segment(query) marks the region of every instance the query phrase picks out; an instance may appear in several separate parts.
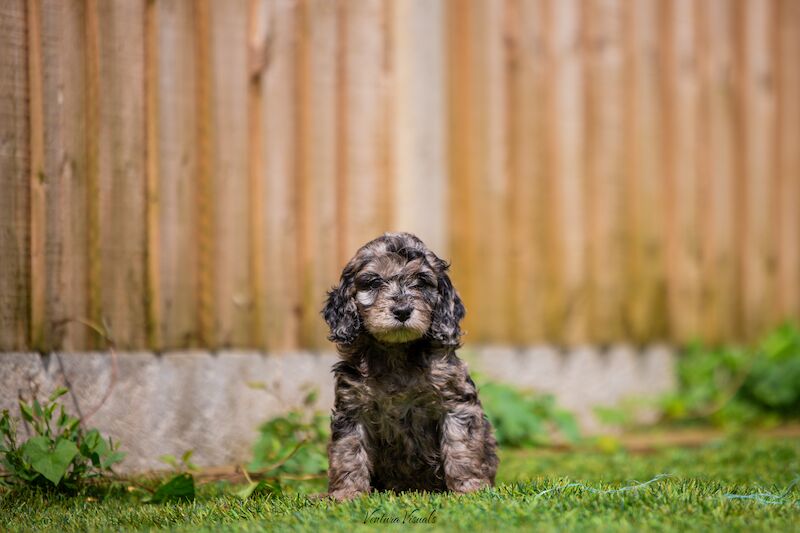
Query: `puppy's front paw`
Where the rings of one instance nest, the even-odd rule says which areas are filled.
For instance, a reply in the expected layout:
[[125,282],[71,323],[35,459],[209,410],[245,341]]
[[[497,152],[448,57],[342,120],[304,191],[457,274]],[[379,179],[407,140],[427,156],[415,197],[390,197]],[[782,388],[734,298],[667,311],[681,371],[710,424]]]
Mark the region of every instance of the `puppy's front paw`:
[[471,478],[462,480],[458,479],[448,481],[448,488],[454,492],[459,493],[468,493],[476,491],[484,487],[491,486],[491,482],[486,479]]
[[330,497],[338,501],[347,501],[368,493],[368,491],[361,491],[353,489],[339,489],[331,492],[329,494]]

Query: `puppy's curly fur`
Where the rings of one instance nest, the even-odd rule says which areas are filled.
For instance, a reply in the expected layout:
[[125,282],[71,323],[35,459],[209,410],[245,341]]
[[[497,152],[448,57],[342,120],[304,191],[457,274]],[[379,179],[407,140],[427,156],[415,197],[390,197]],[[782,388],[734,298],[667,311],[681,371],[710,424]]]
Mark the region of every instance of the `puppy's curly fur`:
[[495,439],[465,364],[454,354],[462,336],[459,324],[466,311],[447,274],[448,265],[425,246],[416,236],[406,233],[385,234],[363,246],[343,270],[339,285],[329,292],[323,314],[342,360],[335,365],[335,404],[332,414],[332,440],[329,446],[329,494],[338,500],[348,499],[371,490],[415,490],[468,492],[493,484],[498,463]]

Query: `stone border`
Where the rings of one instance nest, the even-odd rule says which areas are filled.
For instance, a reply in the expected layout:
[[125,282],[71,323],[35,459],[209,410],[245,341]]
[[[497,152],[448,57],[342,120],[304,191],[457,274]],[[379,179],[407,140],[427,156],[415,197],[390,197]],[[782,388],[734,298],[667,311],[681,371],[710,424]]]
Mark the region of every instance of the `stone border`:
[[[317,388],[319,392],[315,408],[325,411],[333,404],[333,386],[330,369],[336,360],[334,352],[269,354],[247,351],[224,351],[216,353],[189,351],[158,355],[147,352],[116,353],[117,381],[111,396],[94,414],[89,423],[122,442],[128,454],[121,470],[140,471],[164,467],[157,457],[166,454],[179,455],[190,448],[194,450],[193,460],[202,467],[247,461],[260,423],[301,404],[309,389]],[[566,351],[542,346],[520,349],[496,347],[464,348],[459,354],[484,376],[557,396],[559,404],[576,412],[583,427],[589,431],[598,428],[591,411],[595,405],[612,405],[629,396],[650,395],[672,388],[674,353],[666,347],[651,347],[642,352],[620,345],[604,351],[587,347]],[[72,391],[66,400],[76,412],[89,413],[99,405],[111,382],[113,359],[109,353],[0,353],[0,407],[16,411],[17,396],[37,389],[43,397],[59,385],[68,385]]]

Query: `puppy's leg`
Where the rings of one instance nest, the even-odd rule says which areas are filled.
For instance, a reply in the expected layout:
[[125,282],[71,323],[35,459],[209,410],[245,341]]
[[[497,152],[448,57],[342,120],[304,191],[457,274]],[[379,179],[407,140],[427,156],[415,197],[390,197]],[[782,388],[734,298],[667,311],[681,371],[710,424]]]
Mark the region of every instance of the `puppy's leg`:
[[483,413],[479,405],[460,405],[446,415],[443,424],[441,449],[442,449],[446,487],[454,492],[465,493],[474,491],[482,487],[493,485],[497,462],[494,446],[494,440],[489,431],[487,439],[486,423]]
[[360,423],[353,421],[341,414],[334,414],[332,421],[332,440],[328,450],[329,460],[329,496],[341,501],[353,498],[360,494],[370,492],[370,470],[371,466],[364,439],[364,430]]

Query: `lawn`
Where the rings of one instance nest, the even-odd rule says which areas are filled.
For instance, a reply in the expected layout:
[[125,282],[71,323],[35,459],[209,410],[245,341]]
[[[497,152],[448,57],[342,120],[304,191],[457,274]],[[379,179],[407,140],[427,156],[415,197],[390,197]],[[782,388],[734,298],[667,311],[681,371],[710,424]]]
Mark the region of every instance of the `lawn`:
[[283,496],[255,495],[244,501],[231,493],[238,488],[224,482],[202,483],[194,503],[141,504],[141,495],[121,485],[70,497],[47,495],[33,491],[0,494],[0,530],[140,530],[144,529],[260,531],[264,530],[339,531],[410,528],[471,531],[524,529],[549,530],[740,530],[791,531],[800,529],[800,483],[787,490],[800,475],[800,442],[796,439],[738,436],[691,449],[670,448],[650,453],[504,450],[496,488],[467,496],[413,493],[398,495],[379,493],[341,505],[305,496],[323,489],[323,482],[298,482],[285,488]]

